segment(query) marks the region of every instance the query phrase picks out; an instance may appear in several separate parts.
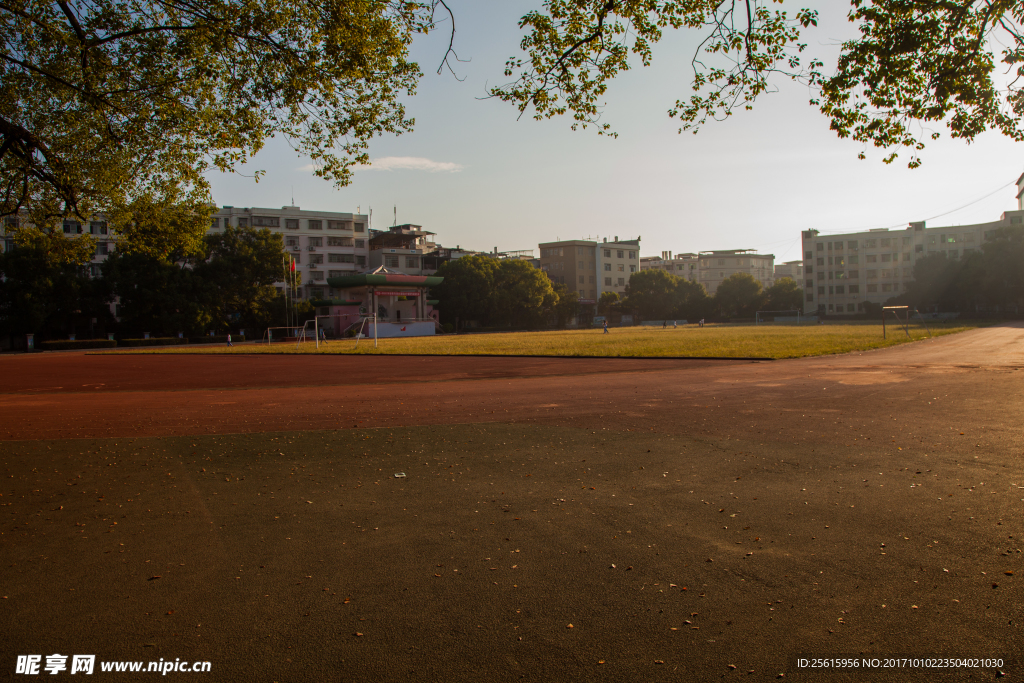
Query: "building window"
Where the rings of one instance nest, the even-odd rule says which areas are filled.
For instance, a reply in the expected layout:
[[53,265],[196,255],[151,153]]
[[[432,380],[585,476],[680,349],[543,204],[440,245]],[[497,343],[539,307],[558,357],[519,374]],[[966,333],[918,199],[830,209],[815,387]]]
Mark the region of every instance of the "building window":
[[97,245],[97,255],[104,256],[108,255],[108,242],[99,242]]
[[90,234],[95,234],[104,235],[108,234],[107,222],[103,221],[91,221],[90,224]]
[[365,224],[361,222],[356,222],[355,225],[355,232],[365,232]]
[[581,276],[578,276],[579,284],[585,284],[585,278],[583,275],[579,275]]
[[318,237],[308,237],[308,245],[311,247],[318,247],[316,248],[322,247],[322,239],[324,238]]
[[805,260],[811,260],[813,257],[813,252],[811,251],[805,251]]
[[636,265],[630,265],[630,271],[631,273],[636,272]]
[[607,286],[611,286],[612,284],[612,278],[610,277],[605,277],[604,280],[604,285]]
[[253,227],[279,227],[280,225],[279,217],[254,216],[252,222]]
[[355,248],[365,248],[365,239],[356,239],[355,242]]
[[240,217],[237,220],[237,227],[242,228],[248,227],[248,218]]
[[220,219],[216,217],[211,219],[211,229],[219,229],[220,225]]
[[328,255],[328,262],[333,263],[354,263],[354,256],[351,254],[343,254],[333,253]]
[[852,250],[854,250],[858,249],[858,241],[854,240],[850,240],[852,241],[848,241],[848,248]]
[[915,253],[919,253],[923,252],[924,248],[924,246],[920,244],[916,244],[918,245],[915,245]]
[[849,293],[852,294],[859,294],[859,285],[851,285],[853,284],[849,285]]
[[621,258],[620,259],[624,257],[624,253],[623,250],[617,250],[617,258]]
[[345,237],[329,236],[327,239],[327,246],[352,247],[353,245],[353,239],[350,237]]
[[385,255],[384,259],[384,263],[385,267],[394,268],[399,268],[399,257],[396,255]]
[[[285,225],[286,229],[299,229],[299,219],[285,219]],[[310,229],[321,229],[318,227],[313,227],[313,223],[319,223],[319,221],[309,221]]]
[[359,266],[365,266],[366,264],[366,256],[362,255],[357,255],[356,258],[356,264]]
[[867,291],[869,294],[872,293],[877,293],[878,289],[878,285],[876,284],[868,284],[867,287]]
[[815,296],[811,293],[807,293],[809,294],[806,294],[806,302],[813,302]]
[[309,271],[310,276],[313,281],[322,281],[325,279],[323,271],[316,270],[314,271]]
[[834,243],[834,249],[837,251],[842,251],[844,246],[842,241],[838,241]]
[[617,271],[620,272],[624,272],[624,264],[617,264]]
[[835,293],[838,294],[845,294],[844,285],[837,285],[835,288]]
[[63,232],[66,234],[82,234],[82,227],[80,223],[76,221],[66,220],[63,223]]
[[603,264],[605,272],[606,271],[610,271],[612,270],[611,265],[610,263],[605,263]]
[[329,220],[327,227],[330,230],[350,230],[352,229],[351,225],[347,221]]
[[818,294],[820,295],[824,295],[825,293],[825,287],[823,286],[819,286],[818,289]]
[[852,279],[859,279],[859,270],[853,270],[849,271],[849,278]]
[[617,286],[621,287],[624,286],[624,278],[618,278],[617,281]]
[[809,279],[807,279],[805,285],[808,288],[813,288],[813,280]]
[[309,262],[312,264],[319,264],[323,263],[323,254],[311,254]]
[[636,259],[636,252],[633,251],[629,251],[628,254],[628,258],[634,260]]
[[887,262],[891,262],[892,258],[891,254],[886,253],[881,255],[881,260],[883,263]]
[[415,256],[406,256],[406,268],[419,268],[419,257]]
[[849,262],[851,265],[855,265],[859,264],[859,256],[855,255],[851,255],[851,257],[849,257]]
[[824,250],[824,246],[823,243],[817,243],[816,246],[816,250],[819,251],[819,252]]
[[877,261],[877,256],[875,255],[867,255],[866,258],[866,262],[869,263],[876,263]]

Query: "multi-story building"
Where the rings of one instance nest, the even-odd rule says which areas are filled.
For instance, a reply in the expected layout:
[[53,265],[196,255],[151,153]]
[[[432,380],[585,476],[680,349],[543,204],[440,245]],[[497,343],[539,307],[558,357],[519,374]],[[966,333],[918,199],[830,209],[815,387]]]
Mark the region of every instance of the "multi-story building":
[[670,251],[663,251],[660,257],[642,257],[640,261],[641,270],[657,269],[665,271],[682,278],[694,282],[698,281],[699,258],[697,254],[693,253],[674,254]]
[[785,262],[774,266],[774,278],[776,282],[780,279],[786,277],[793,279],[795,282],[800,283],[803,278],[804,270],[804,262],[799,260]]
[[[297,271],[302,273],[299,297],[316,300],[334,298],[335,294],[328,285],[327,279],[366,271],[370,254],[369,243],[368,216],[360,214],[302,210],[295,206],[285,206],[280,209],[260,208],[243,208],[223,206],[213,215],[210,231],[216,232],[229,226],[263,228],[282,235],[285,249],[294,259]],[[283,273],[282,280],[276,287],[284,289]]]
[[386,230],[375,230],[371,231],[369,262],[371,268],[385,267],[388,271],[414,275],[423,275],[435,271],[438,266],[435,259],[429,261],[425,257],[438,251],[438,246],[433,242],[435,233],[423,230],[420,225],[404,224],[390,227]]
[[579,293],[581,304],[595,304],[602,294],[607,291],[615,292],[623,297],[631,274],[640,270],[639,248],[641,239],[620,241],[616,235],[614,241],[569,240],[540,244],[540,269],[546,273],[553,282],[565,284]]
[[737,273],[748,273],[766,289],[774,284],[774,254],[758,254],[756,250],[742,249],[739,250],[703,251],[698,254],[699,264],[698,268],[699,282],[704,285],[708,295],[714,295],[719,285],[726,279]]
[[865,302],[883,304],[889,299],[907,291],[913,280],[913,266],[919,258],[941,253],[950,259],[956,260],[978,249],[993,230],[1024,224],[1024,175],[1017,183],[1023,194],[1018,195],[1020,209],[1003,213],[998,221],[988,223],[934,228],[927,228],[924,221],[911,223],[905,230],[893,231],[882,229],[821,236],[818,230],[803,230],[805,312],[838,315],[853,315],[863,311]]

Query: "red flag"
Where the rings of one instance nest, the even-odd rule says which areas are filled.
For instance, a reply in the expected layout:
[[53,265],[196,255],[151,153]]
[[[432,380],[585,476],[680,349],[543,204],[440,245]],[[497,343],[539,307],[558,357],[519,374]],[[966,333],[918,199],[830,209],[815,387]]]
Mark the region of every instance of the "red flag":
[[293,256],[291,259],[291,271],[294,272],[295,270],[295,262]]
[[404,326],[403,326],[400,331],[406,331],[406,327]]

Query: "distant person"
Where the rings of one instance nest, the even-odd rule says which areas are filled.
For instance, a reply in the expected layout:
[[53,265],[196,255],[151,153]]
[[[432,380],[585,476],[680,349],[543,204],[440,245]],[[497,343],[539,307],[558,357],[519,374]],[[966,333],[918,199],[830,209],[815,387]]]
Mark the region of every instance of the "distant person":
[[667,320],[663,320],[663,329],[667,329]]
[[603,334],[607,334],[609,333],[607,320],[606,322],[606,319],[603,323]]
[[230,333],[227,334],[226,344],[229,348],[233,346]]
[[677,327],[677,321],[674,320],[673,323],[673,328],[676,329]]
[[325,329],[324,328],[320,328],[320,337],[322,342],[326,344],[327,341]]

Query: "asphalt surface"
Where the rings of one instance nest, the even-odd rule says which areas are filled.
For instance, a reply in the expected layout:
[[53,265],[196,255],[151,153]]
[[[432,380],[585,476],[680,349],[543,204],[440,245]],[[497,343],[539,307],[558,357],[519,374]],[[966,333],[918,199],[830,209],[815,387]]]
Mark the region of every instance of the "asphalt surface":
[[[96,654],[98,661],[210,661],[211,673],[167,673],[172,678],[227,681],[721,680],[983,680],[1020,677],[1022,604],[1024,328],[1006,325],[863,354],[765,363],[653,361],[337,358],[243,358],[228,368],[196,365],[195,357],[153,356],[136,365],[97,365],[95,356],[60,354],[0,358],[1,471],[0,676],[15,679],[17,655]],[[995,667],[886,667],[895,655],[1002,659]],[[855,657],[860,666],[843,671],[800,668],[798,656]],[[104,673],[96,663],[97,679],[126,680],[160,675]],[[91,390],[98,373],[117,380]]]

